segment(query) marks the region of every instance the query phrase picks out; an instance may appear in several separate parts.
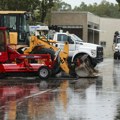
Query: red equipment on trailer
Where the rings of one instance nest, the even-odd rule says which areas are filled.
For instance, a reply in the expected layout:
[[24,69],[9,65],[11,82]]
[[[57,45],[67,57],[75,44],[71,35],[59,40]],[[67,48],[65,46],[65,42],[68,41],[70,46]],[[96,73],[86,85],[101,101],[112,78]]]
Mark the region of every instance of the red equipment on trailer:
[[52,69],[54,65],[55,61],[52,62],[51,58],[49,54],[32,54],[26,55],[18,53],[16,50],[11,47],[10,46],[9,41],[9,37],[7,28],[3,27],[0,27],[0,77],[4,76],[2,75],[6,75],[11,76],[9,75],[15,76],[22,75],[27,76],[27,75],[31,76],[32,75],[36,75],[43,79],[45,79],[49,77]]

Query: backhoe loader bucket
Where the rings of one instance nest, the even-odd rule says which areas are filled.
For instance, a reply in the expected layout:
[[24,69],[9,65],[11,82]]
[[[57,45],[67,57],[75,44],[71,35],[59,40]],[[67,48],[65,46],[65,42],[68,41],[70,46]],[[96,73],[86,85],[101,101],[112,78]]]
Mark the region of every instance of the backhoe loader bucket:
[[58,49],[55,54],[54,62],[58,63],[57,64],[56,66],[56,63],[53,67],[54,71],[59,71],[54,73],[60,73],[58,72],[62,70],[66,73],[69,74],[69,69],[67,61],[69,50],[69,48],[68,43],[65,43],[64,48],[61,52],[61,49]]
[[69,74],[70,71],[68,65],[67,60],[69,52],[69,44],[66,42],[65,41],[64,47],[62,51],[61,50],[59,54],[60,60],[60,66],[62,70],[68,74]]
[[94,77],[98,75],[98,71],[93,68],[90,63],[88,57],[88,55],[85,55],[80,58],[82,59],[78,59],[76,64],[78,65],[75,67],[75,72],[78,77]]

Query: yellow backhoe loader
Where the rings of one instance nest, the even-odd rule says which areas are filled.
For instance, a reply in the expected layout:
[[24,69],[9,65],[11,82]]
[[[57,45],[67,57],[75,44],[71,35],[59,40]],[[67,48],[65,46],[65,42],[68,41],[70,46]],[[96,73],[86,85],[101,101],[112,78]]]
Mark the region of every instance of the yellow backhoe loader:
[[[40,39],[38,39],[37,36],[31,36],[29,47],[26,47],[23,52],[25,53],[23,54],[32,54],[30,53],[35,54],[50,54],[52,59],[52,60],[57,59],[57,61],[54,67],[55,67],[53,73],[53,74],[57,74],[60,70],[61,69],[65,71],[65,72],[69,74],[70,72],[70,71],[68,67],[67,60],[69,52],[69,44],[66,42],[64,46],[64,49],[62,50],[58,49],[60,48],[55,47],[56,41],[50,40],[44,39],[46,38]],[[58,58],[55,57],[55,53],[58,51],[59,51],[58,55],[59,54]]]

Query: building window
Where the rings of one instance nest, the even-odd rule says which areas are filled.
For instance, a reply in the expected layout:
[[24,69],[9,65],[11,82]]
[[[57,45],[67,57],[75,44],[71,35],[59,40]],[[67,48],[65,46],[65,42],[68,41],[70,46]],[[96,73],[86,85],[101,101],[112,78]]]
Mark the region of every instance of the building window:
[[101,46],[106,47],[106,42],[105,41],[101,41],[100,44]]

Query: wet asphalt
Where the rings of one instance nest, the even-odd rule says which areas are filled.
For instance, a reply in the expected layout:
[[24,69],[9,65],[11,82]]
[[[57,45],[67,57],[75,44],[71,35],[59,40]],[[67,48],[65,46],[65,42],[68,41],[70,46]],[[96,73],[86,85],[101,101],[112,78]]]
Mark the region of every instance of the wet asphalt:
[[8,78],[0,80],[0,120],[120,120],[120,60],[115,61],[111,58],[108,59],[104,59],[104,62],[99,64],[96,68],[96,69],[100,71],[98,76],[94,78],[89,78],[69,79],[65,78],[63,79],[55,78],[51,78],[48,82],[48,84],[45,83],[47,82],[36,80],[36,78]]

